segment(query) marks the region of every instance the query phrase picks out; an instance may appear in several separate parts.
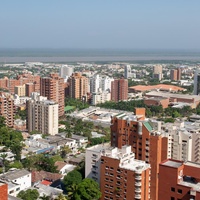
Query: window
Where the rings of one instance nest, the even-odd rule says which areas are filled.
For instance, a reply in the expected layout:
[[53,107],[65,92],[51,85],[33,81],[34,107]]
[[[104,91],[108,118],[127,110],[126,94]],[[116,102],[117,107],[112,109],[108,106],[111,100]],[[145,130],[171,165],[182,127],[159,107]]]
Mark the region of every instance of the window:
[[182,190],[180,189],[178,189],[178,193],[181,194],[182,194]]
[[171,197],[171,200],[175,200],[175,197]]
[[174,192],[175,192],[175,188],[173,187],[171,187],[171,191]]

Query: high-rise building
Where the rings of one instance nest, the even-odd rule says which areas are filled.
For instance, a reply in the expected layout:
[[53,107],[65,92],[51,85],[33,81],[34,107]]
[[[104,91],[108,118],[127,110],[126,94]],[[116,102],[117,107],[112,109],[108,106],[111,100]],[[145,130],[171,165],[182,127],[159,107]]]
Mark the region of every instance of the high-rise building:
[[25,84],[21,86],[15,86],[14,89],[14,93],[19,96],[25,96]]
[[177,81],[181,80],[181,68],[176,68],[178,69],[172,69],[170,72],[170,79],[173,81]]
[[74,70],[74,68],[67,65],[62,65],[59,69],[59,75],[60,77],[65,79],[69,77],[73,74]]
[[68,80],[69,86],[69,95],[71,98],[80,99],[85,98],[87,97],[88,89],[88,78],[84,76],[83,76],[79,73],[73,73],[72,76],[70,76]]
[[38,96],[40,95],[37,93],[32,93],[32,99],[27,101],[27,128],[29,132],[29,133],[36,130],[37,131],[38,131],[42,134],[47,134],[54,135],[58,133],[58,104],[52,101],[48,100],[47,101],[47,97]]
[[58,103],[59,107],[59,117],[63,115],[64,113],[64,79],[58,76],[58,74],[54,73],[53,73],[48,77],[41,78],[40,85],[40,92],[41,96],[43,96],[47,97],[48,100],[51,100],[57,103]]
[[110,77],[106,76],[103,76],[101,79],[100,87],[102,88],[102,91],[106,91],[111,92],[111,82],[115,80],[114,79]]
[[182,70],[179,66],[179,68],[177,68],[177,80],[181,80],[181,76]]
[[199,95],[200,93],[200,70],[196,70],[194,76],[194,95]]
[[107,91],[103,91],[100,89],[97,91],[99,92],[93,93],[92,94],[91,104],[94,105],[102,103],[106,103],[104,102],[109,101],[111,100],[111,93],[110,93]]
[[124,77],[127,79],[132,77],[131,70],[131,66],[130,65],[126,65],[124,69]]
[[128,98],[128,80],[123,78],[119,79],[117,79],[111,82],[111,100],[117,102],[123,100],[127,100]]
[[95,93],[99,90],[100,86],[101,77],[97,74],[98,75],[94,75],[94,76],[90,78],[90,93]]
[[176,160],[169,159],[164,161],[160,164],[159,175],[159,187],[158,191],[159,195],[159,199],[166,200],[199,200],[200,198],[200,165],[192,162],[184,162]]
[[35,89],[35,84],[33,83],[26,83],[25,86],[25,96],[30,97],[32,92],[36,92]]
[[178,71],[176,69],[172,69],[170,72],[170,79],[173,81],[177,81],[177,77]]
[[116,199],[123,200],[125,199],[129,200],[136,199],[144,200],[149,199],[150,187],[149,189],[150,171],[150,165],[144,162],[145,161],[136,160],[134,154],[131,150],[131,146],[124,146],[120,149],[115,147],[116,148],[112,148],[107,144],[102,145],[98,145],[91,147],[86,150],[86,174],[85,172],[86,177],[91,178],[100,184],[102,195],[101,199]]
[[161,80],[163,75],[162,74],[162,65],[155,65],[153,68],[153,78],[160,80]]
[[5,122],[8,127],[13,127],[14,125],[15,108],[14,101],[13,97],[8,93],[5,93],[1,92],[0,95],[0,116],[3,116],[5,118]]
[[131,145],[133,153],[135,154],[135,158],[141,160],[145,161],[151,165],[151,188],[150,186],[151,192],[151,200],[158,200],[158,183],[159,163],[167,158],[168,154],[167,155],[168,149],[168,138],[162,136],[161,132],[161,123],[156,121],[149,121],[145,120],[145,109],[141,108],[137,108],[134,115],[128,116],[124,113],[120,113],[119,115],[113,117],[111,121],[111,145],[114,147],[122,148],[122,146],[127,145]]

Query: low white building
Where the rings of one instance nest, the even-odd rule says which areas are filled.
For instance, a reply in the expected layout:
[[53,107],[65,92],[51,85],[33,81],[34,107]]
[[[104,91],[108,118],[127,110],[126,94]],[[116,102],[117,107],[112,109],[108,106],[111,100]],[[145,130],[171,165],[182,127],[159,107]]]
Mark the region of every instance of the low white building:
[[24,169],[18,170],[20,169],[14,169],[16,170],[12,170],[0,175],[0,181],[5,183],[8,184],[8,194],[16,197],[19,192],[28,188],[31,187],[31,173],[28,171]]

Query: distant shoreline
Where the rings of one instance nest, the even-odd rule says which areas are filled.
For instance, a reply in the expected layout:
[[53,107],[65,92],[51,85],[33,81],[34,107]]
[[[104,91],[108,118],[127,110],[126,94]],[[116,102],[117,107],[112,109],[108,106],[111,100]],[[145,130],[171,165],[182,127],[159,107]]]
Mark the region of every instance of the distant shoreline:
[[133,50],[121,49],[123,50],[117,49],[0,49],[0,63],[12,63],[35,62],[53,62],[57,63],[66,62],[125,62],[148,61],[187,61],[196,62],[200,61],[200,50],[187,50],[189,51],[183,50]]

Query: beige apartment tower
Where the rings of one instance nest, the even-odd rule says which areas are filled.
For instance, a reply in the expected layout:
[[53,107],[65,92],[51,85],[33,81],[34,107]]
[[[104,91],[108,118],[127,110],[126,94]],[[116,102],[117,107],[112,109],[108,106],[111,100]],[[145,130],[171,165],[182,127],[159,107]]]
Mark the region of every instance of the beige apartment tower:
[[5,93],[1,92],[0,95],[0,116],[3,116],[5,119],[5,123],[8,127],[12,127],[14,126],[14,122],[15,110],[14,101],[12,97],[9,93]]
[[48,98],[40,96],[38,95],[40,94],[34,94],[34,95],[31,100],[27,101],[27,128],[29,133],[33,131],[37,131],[41,133],[42,134],[47,134],[54,135],[58,133],[58,104],[52,101],[46,99]]

